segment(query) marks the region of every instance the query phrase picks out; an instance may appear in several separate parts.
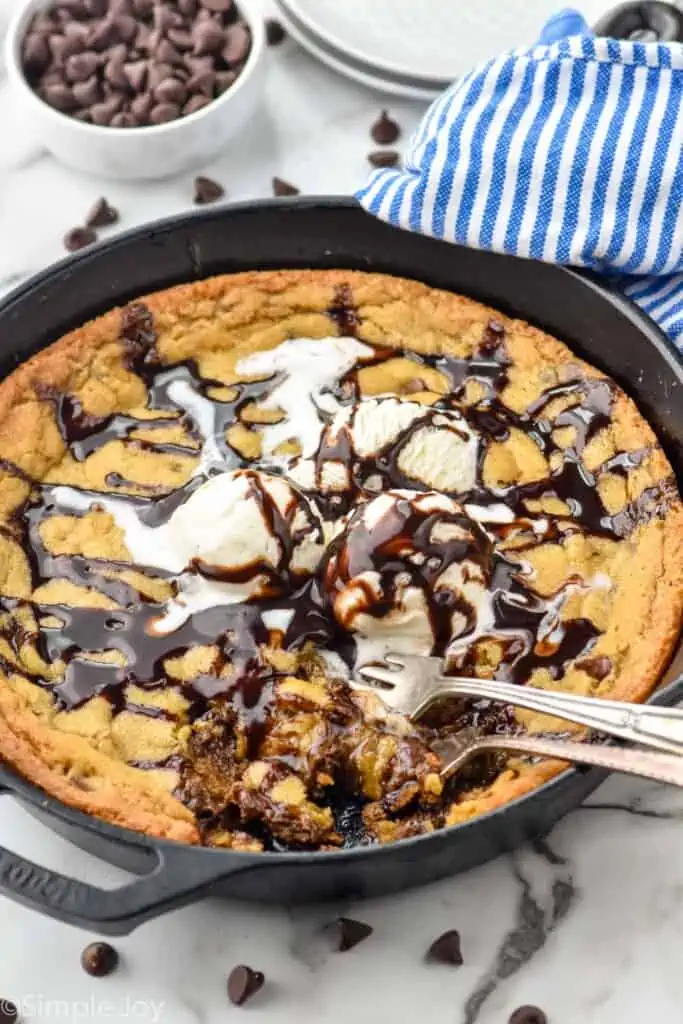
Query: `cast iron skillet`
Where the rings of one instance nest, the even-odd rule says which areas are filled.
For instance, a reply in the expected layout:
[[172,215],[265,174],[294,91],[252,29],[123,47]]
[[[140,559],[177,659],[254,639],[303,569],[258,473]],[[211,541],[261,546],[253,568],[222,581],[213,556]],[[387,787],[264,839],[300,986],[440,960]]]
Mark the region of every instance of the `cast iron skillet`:
[[[683,478],[683,367],[672,347],[654,325],[633,306],[577,273],[541,264],[467,250],[390,228],[361,211],[352,201],[331,198],[262,202],[180,217],[134,231],[62,262],[27,283],[0,305],[0,372],[6,373],[26,357],[89,318],[145,292],[223,272],[272,267],[338,267],[390,272],[473,296],[547,329],[618,380],[638,403],[659,434],[681,482]],[[50,827],[92,853],[144,876],[114,891],[106,891],[40,867],[7,850],[0,849],[0,891],[57,919],[109,934],[125,934],[144,921],[211,893],[255,901],[279,902],[367,896],[401,889],[463,871],[550,829],[559,818],[583,800],[606,776],[602,771],[572,770],[515,802],[459,826],[391,845],[322,853],[252,854],[213,850],[157,840],[110,825],[64,806],[9,770],[0,768],[0,790],[17,796]],[[656,700],[672,704],[683,690],[683,646],[677,653]]]

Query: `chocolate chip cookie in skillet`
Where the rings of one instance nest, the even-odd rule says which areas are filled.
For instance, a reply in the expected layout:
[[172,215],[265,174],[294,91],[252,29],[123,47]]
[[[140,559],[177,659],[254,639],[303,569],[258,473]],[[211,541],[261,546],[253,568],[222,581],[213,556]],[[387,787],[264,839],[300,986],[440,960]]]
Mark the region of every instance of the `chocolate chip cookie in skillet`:
[[683,510],[670,467],[650,427],[618,386],[545,333],[463,297],[394,277],[341,270],[239,273],[170,289],[112,311],[57,341],[0,383],[1,504],[0,751],[26,777],[73,807],[151,835],[242,850],[319,849],[399,839],[465,820],[528,791],[563,768],[555,762],[500,758],[477,765],[444,789],[433,739],[472,722],[481,729],[558,730],[567,726],[525,712],[464,701],[423,729],[348,684],[355,669],[392,649],[443,656],[454,669],[487,678],[639,701],[652,691],[678,637],[683,603]]

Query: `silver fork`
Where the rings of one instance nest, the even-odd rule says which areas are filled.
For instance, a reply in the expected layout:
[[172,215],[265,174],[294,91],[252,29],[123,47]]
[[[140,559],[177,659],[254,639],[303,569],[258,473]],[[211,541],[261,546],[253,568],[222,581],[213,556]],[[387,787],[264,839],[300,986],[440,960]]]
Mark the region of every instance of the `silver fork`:
[[656,707],[544,690],[538,688],[471,678],[444,675],[441,658],[398,654],[387,654],[385,666],[366,665],[358,670],[365,680],[378,685],[360,688],[370,689],[390,707],[417,721],[431,707],[449,697],[476,697],[502,702],[557,717],[651,749],[679,755],[683,754],[683,709]]
[[479,736],[474,729],[465,729],[452,737],[432,745],[434,750],[445,763],[440,775],[445,779],[452,777],[474,757],[486,752],[503,751],[528,756],[532,755],[599,767],[672,785],[683,787],[683,758],[649,750],[596,745],[572,741],[555,740],[536,735],[520,736],[503,735]]

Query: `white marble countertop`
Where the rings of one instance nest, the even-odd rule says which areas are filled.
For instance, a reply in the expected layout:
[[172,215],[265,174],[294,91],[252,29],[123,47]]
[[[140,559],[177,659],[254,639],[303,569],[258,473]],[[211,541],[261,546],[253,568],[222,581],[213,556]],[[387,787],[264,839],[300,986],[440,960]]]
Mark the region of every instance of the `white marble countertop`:
[[[517,1004],[532,1003],[545,1008],[551,1024],[637,1024],[651,1018],[667,1023],[680,1020],[683,984],[677,949],[683,927],[683,792],[611,779],[584,807],[565,818],[542,847],[526,849],[462,876],[426,888],[363,904],[306,908],[258,908],[211,900],[144,926],[129,938],[115,941],[124,958],[119,972],[104,980],[89,979],[79,967],[79,954],[88,937],[0,898],[0,997],[15,1000],[27,1020],[162,1022],[166,1024],[212,1024],[245,1016],[256,1024],[371,1024],[378,1020],[405,1022],[427,1019],[437,1024],[504,1024]],[[268,195],[273,173],[290,180],[307,193],[350,193],[365,176],[370,124],[386,100],[325,70],[289,43],[270,53],[265,109],[239,144],[202,171],[225,184],[229,201]],[[62,255],[61,238],[103,194],[122,212],[121,228],[191,208],[192,177],[130,187],[91,179],[63,168],[37,149],[16,117],[0,81],[0,292]],[[125,876],[71,847],[28,816],[11,798],[0,799],[0,842],[48,866],[104,886],[116,885]],[[343,955],[329,953],[318,933],[322,923],[341,913],[368,921],[376,931],[366,943]],[[227,971],[241,961],[266,972],[267,986],[244,1010],[231,1007],[224,992]],[[430,941],[448,927],[461,930],[465,962],[461,968],[424,965],[423,954]],[[421,116],[421,105],[392,99],[388,104],[407,135]],[[1,0],[0,21],[11,2]]]

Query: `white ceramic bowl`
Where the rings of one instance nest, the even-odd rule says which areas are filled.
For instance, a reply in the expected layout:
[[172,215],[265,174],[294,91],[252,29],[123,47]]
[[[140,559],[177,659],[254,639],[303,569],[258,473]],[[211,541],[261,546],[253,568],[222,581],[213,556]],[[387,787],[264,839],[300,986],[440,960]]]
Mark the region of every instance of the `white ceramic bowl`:
[[216,155],[251,118],[261,99],[264,76],[265,36],[262,18],[247,9],[249,5],[240,6],[240,13],[250,27],[252,38],[251,53],[238,79],[226,92],[196,113],[165,124],[135,128],[100,127],[79,121],[50,107],[30,87],[23,74],[21,58],[22,42],[31,19],[40,10],[50,6],[53,0],[28,0],[11,21],[5,43],[5,57],[8,76],[16,101],[36,136],[36,140],[66,164],[88,173],[124,180],[164,178],[201,165]]

